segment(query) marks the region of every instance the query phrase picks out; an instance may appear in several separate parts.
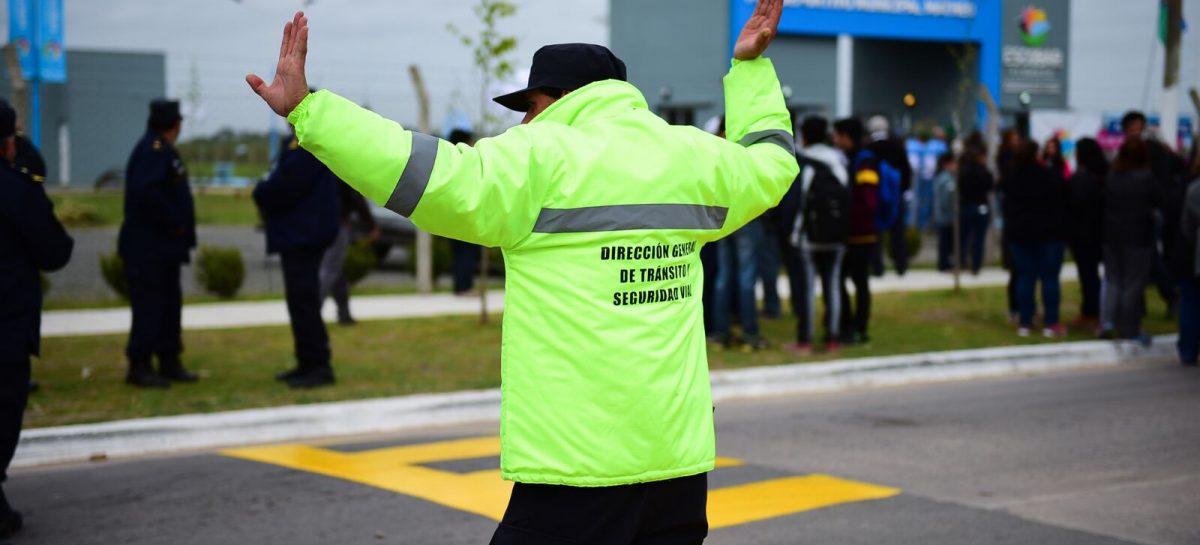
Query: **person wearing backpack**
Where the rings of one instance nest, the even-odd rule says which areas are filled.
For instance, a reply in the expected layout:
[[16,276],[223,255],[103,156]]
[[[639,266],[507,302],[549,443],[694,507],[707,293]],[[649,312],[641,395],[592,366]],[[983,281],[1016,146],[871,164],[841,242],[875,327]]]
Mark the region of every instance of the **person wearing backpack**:
[[907,244],[908,208],[906,197],[912,187],[913,171],[905,144],[902,140],[893,137],[888,119],[880,114],[868,119],[869,142],[865,147],[880,163],[882,180],[880,188],[882,217],[879,226],[880,232],[889,232],[888,249],[878,244],[873,265],[875,274],[880,277],[884,273],[883,256],[885,252],[889,255],[897,274],[902,277],[908,271],[909,255]]
[[[860,120],[853,118],[838,120],[834,125],[834,145],[844,153],[850,165],[849,171],[851,183],[850,232],[847,241],[842,274],[842,301],[841,334],[843,341],[851,343],[864,343],[869,340],[868,329],[871,307],[871,297],[869,281],[872,256],[879,239],[879,217],[886,205],[881,204],[881,189],[883,176],[880,163],[870,151],[863,148],[864,129]],[[855,288],[854,307],[850,306],[850,297],[844,286],[847,280],[853,283]],[[898,175],[891,179],[898,190],[899,180]],[[895,214],[897,210],[892,208],[891,213]]]
[[789,242],[797,249],[803,279],[798,287],[803,291],[793,300],[800,306],[796,310],[798,319],[797,342],[785,347],[801,355],[810,355],[815,334],[816,303],[814,289],[819,274],[825,303],[825,353],[835,355],[840,349],[842,263],[850,230],[851,192],[844,154],[827,144],[828,121],[821,117],[809,117],[801,124],[802,151],[797,155],[801,170],[793,189],[798,189],[800,207],[795,216]]

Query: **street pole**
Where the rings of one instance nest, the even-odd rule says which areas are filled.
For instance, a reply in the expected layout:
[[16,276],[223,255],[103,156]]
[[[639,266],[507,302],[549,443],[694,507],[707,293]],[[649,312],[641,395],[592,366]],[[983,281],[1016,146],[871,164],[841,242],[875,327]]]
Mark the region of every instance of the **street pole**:
[[1180,54],[1182,23],[1182,0],[1165,0],[1166,9],[1165,56],[1163,91],[1160,108],[1160,139],[1172,149],[1178,149],[1179,88]]
[[30,86],[30,114],[29,119],[31,140],[35,148],[41,149],[41,125],[40,66],[40,52],[42,47],[41,26],[41,14],[38,6],[39,2],[30,2],[31,27],[33,39],[32,44],[33,52],[32,56],[33,64],[32,76],[29,82]]
[[[432,244],[432,237],[430,233],[416,227],[416,246],[415,251],[417,292],[422,293],[431,293],[433,289]],[[423,133],[430,134],[430,106],[428,93],[424,84],[421,72],[417,65],[410,65],[409,70],[417,95],[420,117],[420,128]]]

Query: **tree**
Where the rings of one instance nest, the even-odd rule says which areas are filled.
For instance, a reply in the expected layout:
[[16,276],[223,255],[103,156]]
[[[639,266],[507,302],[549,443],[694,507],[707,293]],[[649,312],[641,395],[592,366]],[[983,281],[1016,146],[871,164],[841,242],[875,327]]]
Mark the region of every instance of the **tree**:
[[[503,0],[480,0],[472,9],[481,25],[478,36],[468,35],[451,23],[447,25],[448,31],[459,39],[462,44],[472,52],[474,63],[481,76],[478,136],[490,136],[499,131],[499,120],[488,108],[490,90],[492,83],[506,79],[514,73],[514,66],[510,58],[517,46],[517,38],[512,36],[502,36],[497,28],[499,21],[517,14],[517,5]],[[479,286],[481,313],[481,323],[488,323],[487,288],[489,261],[488,248],[481,248],[481,276]]]
[[481,75],[480,100],[480,126],[477,130],[481,136],[492,135],[499,130],[497,117],[489,111],[489,89],[493,83],[509,77],[514,73],[514,66],[510,58],[517,46],[517,38],[512,36],[501,36],[497,26],[501,19],[515,16],[517,12],[517,5],[503,0],[480,0],[472,9],[482,27],[476,36],[468,35],[452,23],[447,25],[448,31],[459,39],[461,43],[471,51],[475,65]]

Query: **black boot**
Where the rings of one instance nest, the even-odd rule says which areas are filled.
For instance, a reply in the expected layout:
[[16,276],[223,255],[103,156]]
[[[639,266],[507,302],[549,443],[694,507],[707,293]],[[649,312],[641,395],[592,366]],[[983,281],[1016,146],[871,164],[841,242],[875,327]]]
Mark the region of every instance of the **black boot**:
[[8,510],[7,513],[0,513],[0,539],[5,539],[20,531],[23,527],[23,517],[19,512],[12,510]]
[[297,374],[286,380],[288,386],[294,389],[308,389],[331,385],[333,385],[336,381],[332,368],[328,365],[324,365],[311,368],[307,370]]
[[198,376],[188,371],[183,366],[177,353],[173,355],[159,356],[159,375],[163,378],[171,381],[189,383],[198,381]]
[[142,388],[169,388],[170,382],[152,371],[150,357],[141,357],[135,358],[131,357],[125,382],[130,385]]

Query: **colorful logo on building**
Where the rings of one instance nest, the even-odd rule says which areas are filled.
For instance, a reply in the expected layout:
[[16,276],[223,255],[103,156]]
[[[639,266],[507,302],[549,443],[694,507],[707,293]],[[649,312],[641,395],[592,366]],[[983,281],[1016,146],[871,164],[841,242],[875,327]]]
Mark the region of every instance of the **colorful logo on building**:
[[1039,47],[1045,44],[1051,29],[1051,24],[1044,9],[1030,6],[1023,10],[1019,19],[1019,24],[1023,41],[1027,46],[1034,47]]

